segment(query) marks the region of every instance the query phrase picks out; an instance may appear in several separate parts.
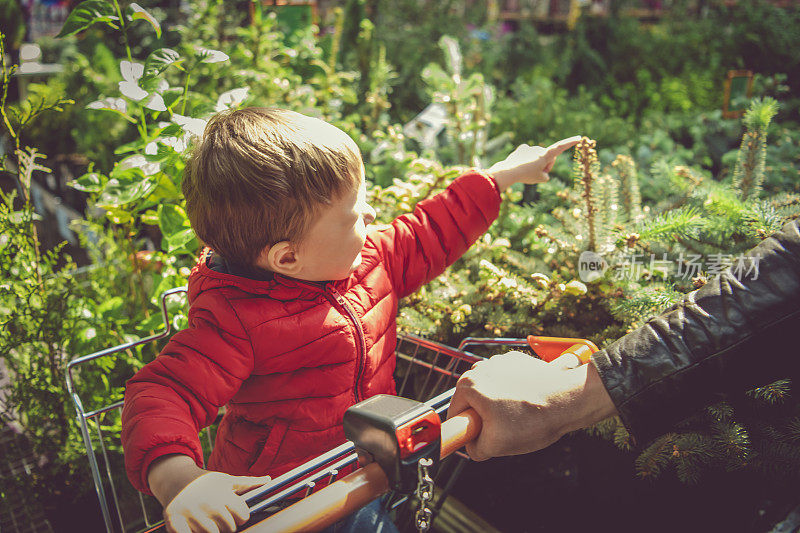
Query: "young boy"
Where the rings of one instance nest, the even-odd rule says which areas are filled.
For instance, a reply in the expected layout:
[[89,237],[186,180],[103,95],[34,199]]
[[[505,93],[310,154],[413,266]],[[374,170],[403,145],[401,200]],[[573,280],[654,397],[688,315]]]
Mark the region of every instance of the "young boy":
[[[575,137],[546,148],[523,146],[487,172],[470,171],[459,177],[442,193],[420,203],[412,214],[402,216],[385,229],[367,233],[376,212],[367,204],[363,165],[357,146],[346,134],[326,122],[285,110],[248,107],[212,117],[186,166],[183,187],[189,219],[198,237],[209,246],[189,277],[189,327],[175,334],[156,360],[143,367],[127,384],[122,434],[127,472],[137,490],[154,494],[165,507],[165,518],[171,531],[232,531],[250,515],[240,494],[265,482],[264,475],[277,476],[344,442],[342,416],[347,407],[377,393],[392,393],[398,300],[431,280],[465,252],[498,216],[501,190],[516,182],[544,182],[556,156],[578,142]],[[214,421],[222,405],[227,406],[206,471],[197,432]]]

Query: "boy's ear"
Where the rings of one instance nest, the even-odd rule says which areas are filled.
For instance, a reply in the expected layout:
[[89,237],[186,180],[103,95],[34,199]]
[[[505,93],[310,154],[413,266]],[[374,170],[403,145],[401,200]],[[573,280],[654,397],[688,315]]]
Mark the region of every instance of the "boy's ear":
[[294,245],[288,241],[281,241],[269,247],[265,247],[257,259],[257,266],[264,268],[274,272],[289,276],[293,276],[299,272],[301,266],[297,252]]

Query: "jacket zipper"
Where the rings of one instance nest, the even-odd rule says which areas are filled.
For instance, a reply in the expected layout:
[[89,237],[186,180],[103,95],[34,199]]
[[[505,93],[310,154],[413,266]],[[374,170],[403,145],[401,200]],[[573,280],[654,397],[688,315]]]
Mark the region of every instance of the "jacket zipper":
[[353,322],[355,326],[358,338],[360,351],[357,357],[357,371],[354,386],[354,394],[356,403],[360,402],[359,386],[364,368],[364,361],[366,357],[366,342],[364,333],[361,325],[354,311],[339,292],[332,287],[327,287],[330,293],[344,310]]
[[[354,385],[354,395],[356,403],[360,402],[359,385],[365,365],[364,362],[366,358],[366,344],[365,335],[360,322],[357,317],[355,312],[349,305],[340,293],[329,283],[323,287],[311,282],[304,282],[296,279],[288,278],[298,285],[314,290],[321,291],[332,304],[338,303],[345,311],[355,326],[359,343],[360,352],[357,356],[357,368],[356,377]],[[276,279],[283,276],[276,274]]]

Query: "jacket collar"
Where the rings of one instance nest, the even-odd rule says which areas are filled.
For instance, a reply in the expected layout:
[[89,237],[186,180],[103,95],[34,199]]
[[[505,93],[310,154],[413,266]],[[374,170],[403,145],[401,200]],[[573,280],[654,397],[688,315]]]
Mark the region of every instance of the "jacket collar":
[[233,281],[238,280],[240,284],[253,288],[257,287],[267,291],[279,288],[307,290],[320,293],[336,290],[342,292],[347,290],[351,286],[352,274],[349,279],[328,281],[307,281],[294,278],[262,269],[245,267],[227,260],[219,254],[208,249],[201,257],[201,269],[204,274]]

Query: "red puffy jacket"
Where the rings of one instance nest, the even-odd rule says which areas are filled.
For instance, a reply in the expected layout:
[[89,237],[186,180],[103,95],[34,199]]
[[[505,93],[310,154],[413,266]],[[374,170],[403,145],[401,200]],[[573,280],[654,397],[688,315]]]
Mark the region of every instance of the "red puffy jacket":
[[162,455],[177,453],[191,456],[200,467],[204,460],[197,432],[214,421],[221,406],[227,405],[207,468],[236,475],[279,475],[344,442],[342,414],[351,405],[378,393],[394,393],[393,375],[398,300],[434,278],[459,257],[486,230],[498,214],[500,198],[495,184],[489,177],[473,171],[460,176],[443,193],[419,203],[413,214],[401,216],[385,229],[370,233],[364,246],[361,266],[347,279],[324,283],[306,282],[278,275],[261,281],[211,270],[204,255],[189,277],[189,327],[175,334],[154,362],[147,364],[127,383],[122,421],[122,438],[128,475],[137,490],[149,493],[146,475],[150,463]]

